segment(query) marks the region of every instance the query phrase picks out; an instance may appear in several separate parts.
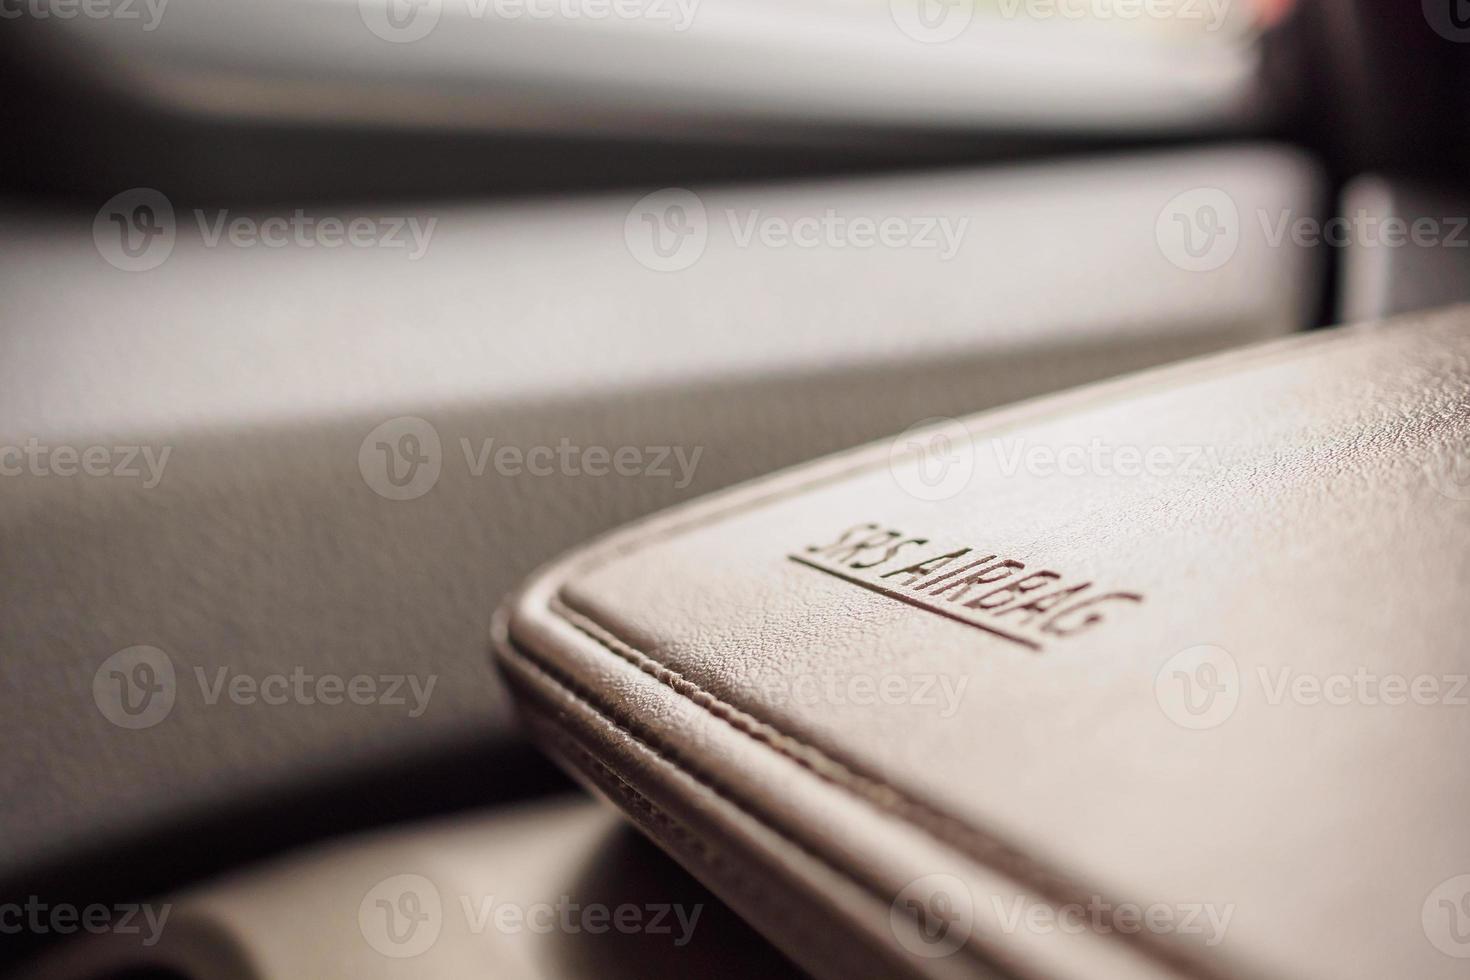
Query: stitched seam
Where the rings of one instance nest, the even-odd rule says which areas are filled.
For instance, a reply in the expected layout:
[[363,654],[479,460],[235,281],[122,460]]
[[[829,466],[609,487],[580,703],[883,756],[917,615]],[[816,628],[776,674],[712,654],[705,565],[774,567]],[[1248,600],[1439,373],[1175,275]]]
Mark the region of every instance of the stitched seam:
[[1020,856],[1005,845],[988,838],[967,824],[910,798],[891,785],[857,773],[817,749],[719,699],[673,669],[639,651],[585,615],[569,607],[558,597],[548,603],[551,609],[595,642],[748,736],[767,745],[832,784],[837,785],[924,830],[947,845],[956,846],[975,859],[1032,884],[1071,889],[1065,879]]
[[[665,748],[618,719],[596,703],[592,694],[551,666],[542,664],[537,658],[508,643],[507,647],[528,667],[594,713],[605,722],[720,798],[739,812],[752,819],[812,860],[845,879],[881,902],[887,900],[876,888],[808,847],[748,808],[710,778],[676,757]],[[617,773],[575,742],[570,742],[571,747],[580,755],[644,802],[648,808],[663,815],[673,828],[696,846],[700,853],[713,856],[712,866],[730,867],[717,852],[696,837],[690,836],[694,833],[660,809]],[[968,941],[961,949],[992,971],[998,969],[986,953]],[[747,892],[752,898],[771,899],[774,894],[757,886],[747,886]],[[779,899],[772,903],[787,909],[797,909],[792,903]],[[541,726],[543,730],[555,731],[548,721]],[[558,741],[571,741],[557,731]]]
[[811,921],[799,904],[788,900],[784,894],[767,889],[755,879],[738,870],[723,853],[701,839],[681,821],[661,808],[585,748],[566,735],[544,723],[543,728],[552,735],[552,739],[561,749],[574,755],[579,763],[612,784],[600,784],[606,790],[616,793],[627,807],[641,814],[643,819],[659,828],[660,833],[680,843],[689,850],[724,883],[756,905],[768,905],[776,910],[778,918]]
[[[571,608],[557,595],[549,599],[547,608],[594,642],[744,734],[782,754],[825,781],[846,790],[986,866],[1031,888],[1050,901],[1063,903],[1085,901],[1085,892],[1073,883],[964,822],[910,798],[889,784],[861,775],[810,746],[714,696],[666,665],[644,654],[589,617]],[[610,717],[572,682],[536,665],[609,722],[811,857],[871,892],[871,888],[753,813],[654,740],[658,735],[640,736]],[[1093,933],[1098,940],[1118,939],[1159,964],[1201,979],[1223,975],[1195,959],[1190,948],[1153,940],[1152,936],[1115,929],[1111,934]]]
[[734,867],[723,853],[700,838],[682,822],[657,805],[624,778],[571,738],[543,722],[543,726],[560,750],[574,755],[581,765],[615,785],[603,787],[619,794],[630,807],[643,815],[643,819],[660,828],[661,832],[695,853],[699,861],[718,872],[722,878],[749,897],[778,906],[784,911],[796,907],[778,895],[765,889]]

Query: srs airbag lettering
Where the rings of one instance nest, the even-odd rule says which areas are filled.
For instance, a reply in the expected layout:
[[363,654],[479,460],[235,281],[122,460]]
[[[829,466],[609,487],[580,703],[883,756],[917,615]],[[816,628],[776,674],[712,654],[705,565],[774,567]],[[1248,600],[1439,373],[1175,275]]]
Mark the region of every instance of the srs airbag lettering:
[[1134,592],[1103,590],[1090,581],[1068,581],[1062,573],[1047,569],[1029,569],[1025,562],[986,549],[963,546],[944,549],[931,545],[930,540],[870,522],[847,528],[835,541],[812,545],[789,555],[790,559],[924,609],[970,625],[1038,652],[1046,642],[1078,635],[1102,623],[1114,608],[1141,603],[1144,597]]

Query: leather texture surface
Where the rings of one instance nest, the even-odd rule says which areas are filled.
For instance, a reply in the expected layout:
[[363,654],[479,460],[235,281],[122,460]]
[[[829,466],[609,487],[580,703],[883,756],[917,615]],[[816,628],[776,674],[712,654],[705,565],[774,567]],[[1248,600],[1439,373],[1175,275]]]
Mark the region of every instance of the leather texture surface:
[[641,977],[800,977],[795,968],[709,893],[624,824],[611,809],[586,798],[546,801],[440,820],[332,844],[292,855],[189,891],[148,902],[153,916],[137,915],[138,931],[83,938],[21,967],[12,980],[81,980],[171,970],[191,980],[396,980],[428,977],[511,980]]
[[[507,594],[539,564],[609,528],[728,485],[885,435],[935,413],[960,413],[1300,328],[1320,280],[1310,253],[1246,240],[1224,267],[1200,274],[1171,265],[1155,238],[1155,219],[1172,196],[1206,183],[1229,189],[1244,206],[1310,211],[1319,178],[1298,155],[1265,146],[841,181],[700,189],[711,230],[702,256],[686,270],[662,273],[638,264],[625,238],[642,192],[492,205],[411,205],[337,218],[438,220],[423,256],[388,248],[240,247],[205,235],[218,222],[267,216],[178,209],[173,253],[155,269],[125,273],[99,255],[92,211],[8,211],[0,225],[0,451],[64,447],[169,451],[158,481],[30,469],[0,477],[0,740],[13,747],[0,761],[0,884],[84,847],[108,847],[299,786],[417,768],[426,760],[519,739],[498,681],[483,660],[491,597]],[[737,240],[723,212],[791,221],[830,210],[846,216],[946,216],[970,222],[952,259],[924,249],[784,248]],[[99,710],[96,683],[116,694],[107,658],[142,644],[170,657],[177,687],[171,709],[144,727],[118,727]],[[401,685],[397,704],[240,700],[218,685],[283,676],[438,679],[418,714]],[[366,478],[405,432],[374,433],[403,416],[421,419],[439,439],[439,471],[412,500],[387,497]],[[562,445],[638,450],[644,469],[586,475],[579,462],[537,473],[497,466],[491,453]]]
[[1459,308],[1368,328],[1344,328],[1194,361],[913,433],[752,484],[623,530],[541,572],[509,608],[499,634],[500,661],[544,743],[815,974],[1003,975],[1037,977],[1462,977],[1470,950],[1470,778],[1461,756],[1470,739],[1464,613],[1470,573],[1470,309]]

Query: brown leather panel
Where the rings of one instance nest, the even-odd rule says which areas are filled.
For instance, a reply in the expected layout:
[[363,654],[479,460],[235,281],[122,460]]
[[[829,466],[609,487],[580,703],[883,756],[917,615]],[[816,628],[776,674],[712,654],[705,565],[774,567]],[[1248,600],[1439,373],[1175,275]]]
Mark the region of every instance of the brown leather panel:
[[[931,974],[982,961],[1034,976],[1462,976],[1457,877],[1470,873],[1470,776],[1456,758],[1470,737],[1462,608],[1470,574],[1470,490],[1456,477],[1470,433],[1470,311],[1455,310],[1375,328],[1332,331],[1154,372],[952,424],[939,430],[840,456],[639,524],[542,573],[516,603],[506,661],[522,686],[575,691],[608,721],[561,720],[595,746],[619,725],[719,797],[859,886],[869,904],[833,900],[851,931],[904,950],[903,926],[887,909],[917,879],[946,874],[947,901],[969,939],[952,957],[907,956],[911,972]],[[730,828],[722,845],[761,856],[762,841]],[[779,925],[763,927],[792,951],[808,939]],[[635,787],[663,776],[619,771]]]

